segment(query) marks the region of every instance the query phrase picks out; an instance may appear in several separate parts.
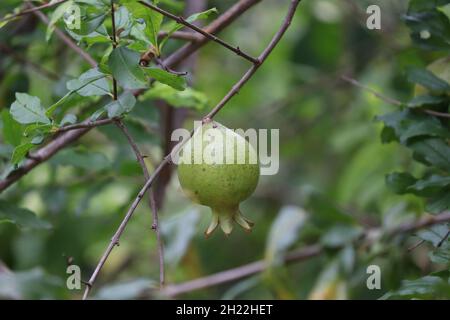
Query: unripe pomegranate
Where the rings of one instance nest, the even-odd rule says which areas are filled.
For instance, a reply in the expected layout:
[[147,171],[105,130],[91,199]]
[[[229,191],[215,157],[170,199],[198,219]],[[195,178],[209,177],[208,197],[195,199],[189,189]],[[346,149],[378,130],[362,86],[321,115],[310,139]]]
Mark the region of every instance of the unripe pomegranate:
[[258,183],[260,171],[256,152],[246,139],[217,122],[209,121],[195,131],[192,137],[182,148],[178,169],[178,175],[181,186],[185,194],[195,202],[210,207],[212,211],[212,220],[204,235],[208,237],[219,225],[226,235],[230,235],[235,221],[247,231],[251,231],[253,223],[242,215],[239,208],[239,204],[253,193]]

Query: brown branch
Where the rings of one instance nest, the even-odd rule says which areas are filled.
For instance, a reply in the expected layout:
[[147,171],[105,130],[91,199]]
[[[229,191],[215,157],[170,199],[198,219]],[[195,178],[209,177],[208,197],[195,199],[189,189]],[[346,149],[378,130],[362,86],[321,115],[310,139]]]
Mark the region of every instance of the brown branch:
[[[221,31],[236,20],[240,16],[244,13],[249,9],[260,2],[262,0],[240,0],[205,28],[203,30],[211,34],[215,34]],[[176,67],[180,62],[185,60],[186,58],[206,44],[210,39],[206,37],[203,37],[197,41],[187,44],[178,50],[173,53],[167,58],[165,60],[166,65],[172,68]]]
[[449,238],[450,234],[450,230],[449,229],[445,236],[441,239],[437,245],[437,247],[441,247],[445,241]]
[[216,42],[240,56],[255,64],[260,64],[260,61],[241,51],[239,47],[235,47],[229,44],[223,40],[212,34],[186,21],[183,17],[174,15],[154,5],[141,0],[137,2],[139,3],[177,22],[178,23],[183,25],[201,34],[212,41]]
[[162,60],[156,57],[154,59],[157,64],[164,70],[175,75],[182,76],[184,76],[188,74],[187,72],[181,72],[173,70],[166,65]]
[[[77,140],[89,131],[92,128],[88,127],[76,130],[72,130],[60,136],[34,153],[35,159],[30,159],[18,169],[14,171],[7,177],[0,181],[0,193],[10,186],[41,163],[46,161],[63,148]],[[211,33],[215,33],[219,32],[229,25],[250,8],[262,0],[241,0],[234,5],[220,16],[208,26],[205,30]],[[204,38],[198,42],[187,44],[172,54],[164,61],[166,66],[173,68],[203,46],[210,40]],[[145,90],[134,91],[134,95],[138,96],[146,91]]]
[[[141,200],[144,197],[145,193],[159,173],[165,164],[167,163],[168,159],[165,159],[154,171],[150,176],[144,186],[140,191],[128,210],[124,218],[120,224],[117,230],[113,236],[109,244],[96,267],[88,283],[93,283],[97,277],[99,273],[106,261],[114,247],[119,245],[119,240],[125,228]],[[86,299],[89,293],[92,286],[88,285],[83,296],[83,299]]]
[[60,133],[78,129],[81,129],[92,128],[105,125],[110,124],[119,119],[115,118],[107,118],[109,119],[104,119],[93,121],[78,123],[61,127],[56,131],[56,133]]
[[[189,41],[193,42],[198,41],[202,38],[204,38],[195,33],[186,31],[177,31],[170,34],[170,36],[171,39],[176,39]],[[167,36],[169,36],[169,33],[165,31],[161,31],[157,34],[159,38],[163,38]]]
[[292,0],[288,13],[281,27],[272,39],[269,44],[258,58],[260,62],[259,64],[254,64],[244,75],[233,87],[221,101],[212,109],[210,113],[207,114],[205,118],[211,118],[215,116],[234,95],[236,95],[247,82],[264,62],[281,39],[286,31],[289,27],[292,21],[295,12],[297,7],[301,0]]
[[[178,284],[167,285],[160,293],[166,296],[172,297],[189,292],[214,286],[244,278],[263,271],[270,266],[265,260],[260,260],[239,267],[220,272],[204,277]],[[387,232],[385,237],[391,238],[397,235],[413,232],[433,225],[450,221],[450,211],[434,216],[426,217],[419,220],[401,225]],[[297,262],[301,262],[319,255],[325,250],[319,245],[315,244],[294,250],[286,254],[283,261],[287,264]],[[380,229],[370,229],[365,232],[365,237],[371,233],[378,233]]]
[[432,110],[427,109],[423,109],[423,112],[427,113],[427,114],[439,117],[450,118],[450,114],[448,113],[439,112]]
[[355,86],[365,90],[371,93],[376,97],[385,102],[389,104],[392,104],[400,107],[405,105],[400,101],[386,96],[367,86],[354,79],[344,75],[340,77],[345,81]]
[[15,14],[13,14],[9,16],[5,16],[4,18],[0,19],[0,22],[10,21],[11,20],[27,14],[28,14],[58,5],[67,1],[69,0],[61,0],[53,3],[47,3],[40,6],[33,6],[33,7],[29,9],[23,10]]
[[[94,282],[113,249],[117,245],[122,234],[138,205],[148,189],[151,187],[154,181],[158,176],[163,168],[171,162],[170,152],[163,160],[148,179],[131,205],[108,246],[99,261],[86,287],[83,299],[86,299],[91,289]],[[260,56],[260,61],[264,62],[267,57],[281,39],[291,22],[298,5],[301,0],[291,0],[288,12],[281,27],[267,47]],[[233,95],[246,83],[255,72],[260,65],[254,65],[231,90],[221,102],[209,113],[202,119],[212,119],[224,106],[226,102],[230,100]],[[183,142],[185,143],[190,139],[187,139]]]
[[[57,28],[55,28],[54,32],[62,41],[79,55],[94,68],[95,67],[97,66],[97,62],[87,53],[75,44],[64,32]],[[32,13],[36,15],[42,22],[48,25],[49,24],[49,20],[46,15],[41,12],[38,10],[33,10]],[[27,2],[28,6],[33,9],[37,9],[39,7],[35,7],[31,2]]]
[[[346,81],[355,86],[365,90],[371,93],[376,97],[380,99],[389,104],[395,105],[401,107],[405,106],[406,104],[396,99],[388,97],[369,87],[361,83],[355,79],[349,77],[344,75],[340,77],[345,81]],[[450,118],[450,114],[448,113],[443,113],[428,109],[418,109],[421,111],[430,115],[431,115],[439,117]]]
[[[159,257],[160,273],[160,286],[162,287],[164,284],[165,275],[164,262],[164,256],[163,245],[161,237],[160,230],[158,222],[158,213],[155,199],[153,189],[150,188],[149,193],[149,205],[152,211],[153,215],[153,220],[151,228],[155,231],[157,238],[157,244]],[[132,137],[128,130],[124,124],[121,120],[117,120],[116,123],[120,130],[123,132],[127,139],[135,154],[136,158],[142,169],[145,180],[147,181],[150,177],[144,158],[139,149],[136,143]]]

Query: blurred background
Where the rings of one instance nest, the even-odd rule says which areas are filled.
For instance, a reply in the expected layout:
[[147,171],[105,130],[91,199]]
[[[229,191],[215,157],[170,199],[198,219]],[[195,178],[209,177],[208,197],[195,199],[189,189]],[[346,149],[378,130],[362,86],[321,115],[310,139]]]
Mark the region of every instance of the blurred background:
[[[408,1],[305,0],[300,5],[290,29],[263,66],[238,95],[217,115],[216,120],[229,128],[280,128],[280,169],[278,175],[262,177],[255,193],[240,208],[255,224],[251,235],[238,228],[227,238],[219,231],[206,240],[203,233],[210,221],[210,209],[194,204],[184,196],[175,173],[165,175],[166,181],[158,183],[159,214],[165,249],[166,279],[167,284],[181,283],[260,260],[266,264],[263,271],[219,285],[181,293],[173,298],[204,299],[376,299],[399,287],[403,280],[418,278],[440,268],[428,260],[429,243],[408,251],[420,238],[413,236],[400,236],[387,241],[378,240],[370,246],[357,246],[353,241],[365,228],[389,229],[424,213],[424,201],[417,197],[394,194],[385,184],[385,174],[400,170],[420,174],[426,167],[413,161],[410,151],[395,143],[383,144],[379,136],[383,126],[375,117],[398,108],[341,79],[344,74],[390,97],[403,101],[412,97],[414,86],[405,79],[405,68],[411,66],[423,67],[446,53],[424,51],[413,44],[402,16],[407,11]],[[82,279],[87,280],[132,201],[143,184],[142,173],[129,146],[118,129],[112,125],[97,128],[35,169],[0,195],[3,202],[32,211],[40,223],[23,226],[19,223],[0,223],[0,296],[4,298],[79,299],[83,290],[68,290],[65,285],[68,260],[82,268]],[[46,27],[32,14],[3,27],[0,38],[0,111],[7,109],[15,99],[14,92],[25,92],[39,97],[43,105],[50,105],[65,93],[65,82],[82,74],[89,66],[55,36],[46,42]],[[125,122],[138,143],[151,171],[167,149],[166,131],[168,112],[182,113],[179,125],[189,128],[222,98],[249,67],[249,63],[216,44],[208,43],[191,62],[177,69],[190,71],[189,80],[199,97],[193,108],[169,108],[166,103],[147,95],[140,99]],[[157,291],[159,273],[156,238],[152,228],[151,212],[144,200],[128,225],[118,247],[112,252],[95,285],[92,297],[104,299],[167,298]],[[280,25],[286,13],[289,1],[263,0],[220,34],[222,38],[256,57],[262,51]],[[282,258],[287,252],[318,243],[326,248],[321,254],[302,261],[284,264]],[[382,30],[368,30],[366,8],[371,4],[378,4],[382,11]],[[373,263],[382,269],[381,290],[367,290],[367,267]],[[236,1],[212,1],[197,3],[204,10],[215,6],[221,14]],[[90,108],[82,96],[71,98],[66,107],[81,112]],[[163,1],[161,6],[173,12],[187,11],[185,1]],[[5,170],[12,148],[4,141],[0,147],[1,169]],[[19,1],[3,0],[0,5],[0,15],[4,16],[18,6]],[[105,45],[89,47],[89,52],[98,62],[104,53]],[[162,53],[167,55],[184,43],[180,40],[170,40]]]

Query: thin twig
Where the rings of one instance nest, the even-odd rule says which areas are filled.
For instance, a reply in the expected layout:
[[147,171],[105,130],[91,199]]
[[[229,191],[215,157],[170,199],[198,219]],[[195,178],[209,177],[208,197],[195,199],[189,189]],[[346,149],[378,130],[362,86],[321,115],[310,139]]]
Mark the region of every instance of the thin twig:
[[[33,153],[36,160],[31,159],[25,162],[22,166],[15,170],[0,182],[0,192],[6,189],[40,164],[46,161],[62,149],[74,142],[87,133],[91,128],[81,128],[77,130],[72,130],[61,135],[46,145]],[[218,33],[228,26],[249,9],[262,0],[239,0],[238,2],[221,15],[208,26],[204,29],[211,33]],[[198,50],[210,40],[204,37],[201,40],[187,44],[170,55],[164,62],[168,67],[173,68],[183,61]],[[138,90],[134,92],[135,97],[143,94],[146,90]]]
[[[382,100],[387,103],[401,107],[405,106],[405,103],[402,102],[396,99],[388,97],[369,87],[361,83],[355,79],[351,78],[347,76],[344,75],[340,77],[344,80],[348,82],[353,85],[363,89],[371,93],[376,97]],[[450,114],[448,113],[443,113],[428,109],[418,109],[421,111],[428,114],[439,117],[450,118]]]
[[450,230],[448,230],[448,232],[446,234],[440,241],[437,245],[437,247],[441,247],[445,241],[449,238],[450,234]]
[[[244,278],[263,271],[270,266],[265,260],[260,260],[239,267],[220,272],[204,277],[178,284],[167,285],[161,293],[166,296],[172,297],[193,291],[210,287]],[[445,212],[435,216],[423,218],[417,221],[401,225],[386,233],[387,237],[391,238],[398,235],[408,233],[434,225],[450,221],[450,212]],[[315,244],[294,250],[286,254],[284,258],[285,263],[301,262],[319,255],[325,250],[319,245]],[[379,233],[380,229],[368,229],[364,234],[366,236],[371,233]]]
[[431,115],[439,117],[450,118],[450,114],[448,113],[439,112],[432,110],[427,109],[423,109],[423,113],[424,112]]
[[239,47],[235,47],[229,44],[223,40],[212,34],[192,24],[187,21],[183,17],[174,15],[154,5],[141,0],[139,1],[139,3],[181,24],[199,33],[213,41],[216,42],[240,56],[257,65],[260,64],[260,61],[243,52]]
[[173,70],[166,65],[162,60],[156,57],[154,59],[157,64],[166,71],[175,75],[182,76],[184,76],[188,74],[188,72],[182,72]]
[[[160,165],[156,168],[147,181],[144,186],[140,191],[128,210],[124,218],[120,224],[117,230],[113,236],[108,246],[99,261],[88,283],[94,283],[99,273],[113,249],[117,245],[119,245],[119,240],[125,228],[144,195],[165,164],[168,159],[160,163]],[[87,286],[83,296],[83,300],[86,299],[90,291],[91,286]]]
[[[163,168],[171,162],[170,152],[157,167],[141,189],[137,196],[131,205],[108,246],[103,254],[92,275],[89,282],[92,286],[94,282],[113,249],[118,243],[121,235],[141,200],[147,191],[152,185],[154,181],[158,176]],[[301,0],[292,0],[286,16],[281,27],[267,47],[260,56],[260,61],[264,62],[267,57],[281,39],[289,26],[296,10]],[[208,114],[203,118],[204,120],[213,118],[224,106],[226,102],[230,100],[233,95],[246,83],[255,72],[260,65],[254,65],[230,91],[222,101]],[[92,287],[87,285],[82,299],[86,299]],[[187,139],[183,142],[185,143],[190,139]]]
[[421,240],[409,247],[408,247],[407,251],[412,251],[420,246],[425,243],[425,240],[421,239],[423,240]]
[[[249,9],[258,4],[262,0],[240,0],[237,2],[225,12],[207,26],[203,30],[211,34],[217,34],[228,26]],[[193,53],[199,49],[207,43],[210,39],[206,37],[202,37],[199,40],[185,45],[173,53],[168,57],[165,60],[166,65],[173,68],[183,61]]]
[[68,131],[85,128],[92,128],[105,125],[110,124],[119,119],[117,118],[110,118],[106,119],[103,119],[94,121],[78,123],[61,127],[55,132],[57,133],[66,132]]
[[[160,286],[163,287],[165,279],[164,258],[163,244],[162,242],[158,220],[158,214],[156,202],[154,196],[154,192],[152,188],[150,188],[149,193],[149,205],[152,211],[153,216],[153,220],[151,228],[155,231],[157,239],[157,244],[159,257],[160,275]],[[147,181],[150,177],[144,158],[137,145],[127,128],[121,120],[117,120],[116,123],[117,125],[126,137],[135,154],[136,158],[142,169],[145,180]]]
[[261,54],[258,58],[259,64],[254,64],[244,75],[232,88],[220,102],[207,114],[205,118],[210,119],[215,116],[234,95],[238,94],[241,89],[253,75],[264,62],[281,39],[286,31],[289,27],[292,21],[295,12],[297,7],[301,0],[292,0],[288,13],[282,25],[269,44]]
[[355,86],[365,90],[373,94],[373,95],[387,103],[395,105],[400,107],[405,105],[400,101],[386,96],[363,84],[356,80],[347,76],[344,75],[340,77],[345,81],[346,81]]
[[44,4],[40,6],[35,6],[32,8],[20,11],[18,13],[3,17],[0,21],[1,22],[9,21],[18,17],[48,8],[61,4],[69,0],[61,0],[51,3],[51,2]]

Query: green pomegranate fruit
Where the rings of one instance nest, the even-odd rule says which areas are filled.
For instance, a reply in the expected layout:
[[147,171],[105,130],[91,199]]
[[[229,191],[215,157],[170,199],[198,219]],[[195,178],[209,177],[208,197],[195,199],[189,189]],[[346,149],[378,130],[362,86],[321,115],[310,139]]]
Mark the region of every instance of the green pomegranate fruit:
[[230,235],[235,221],[247,231],[251,231],[253,223],[242,215],[239,208],[239,204],[253,193],[259,180],[260,170],[256,152],[246,139],[217,122],[209,121],[195,131],[191,139],[182,147],[178,167],[178,175],[181,186],[185,194],[195,202],[210,207],[212,211],[212,221],[205,233],[207,238],[219,225],[226,235]]

